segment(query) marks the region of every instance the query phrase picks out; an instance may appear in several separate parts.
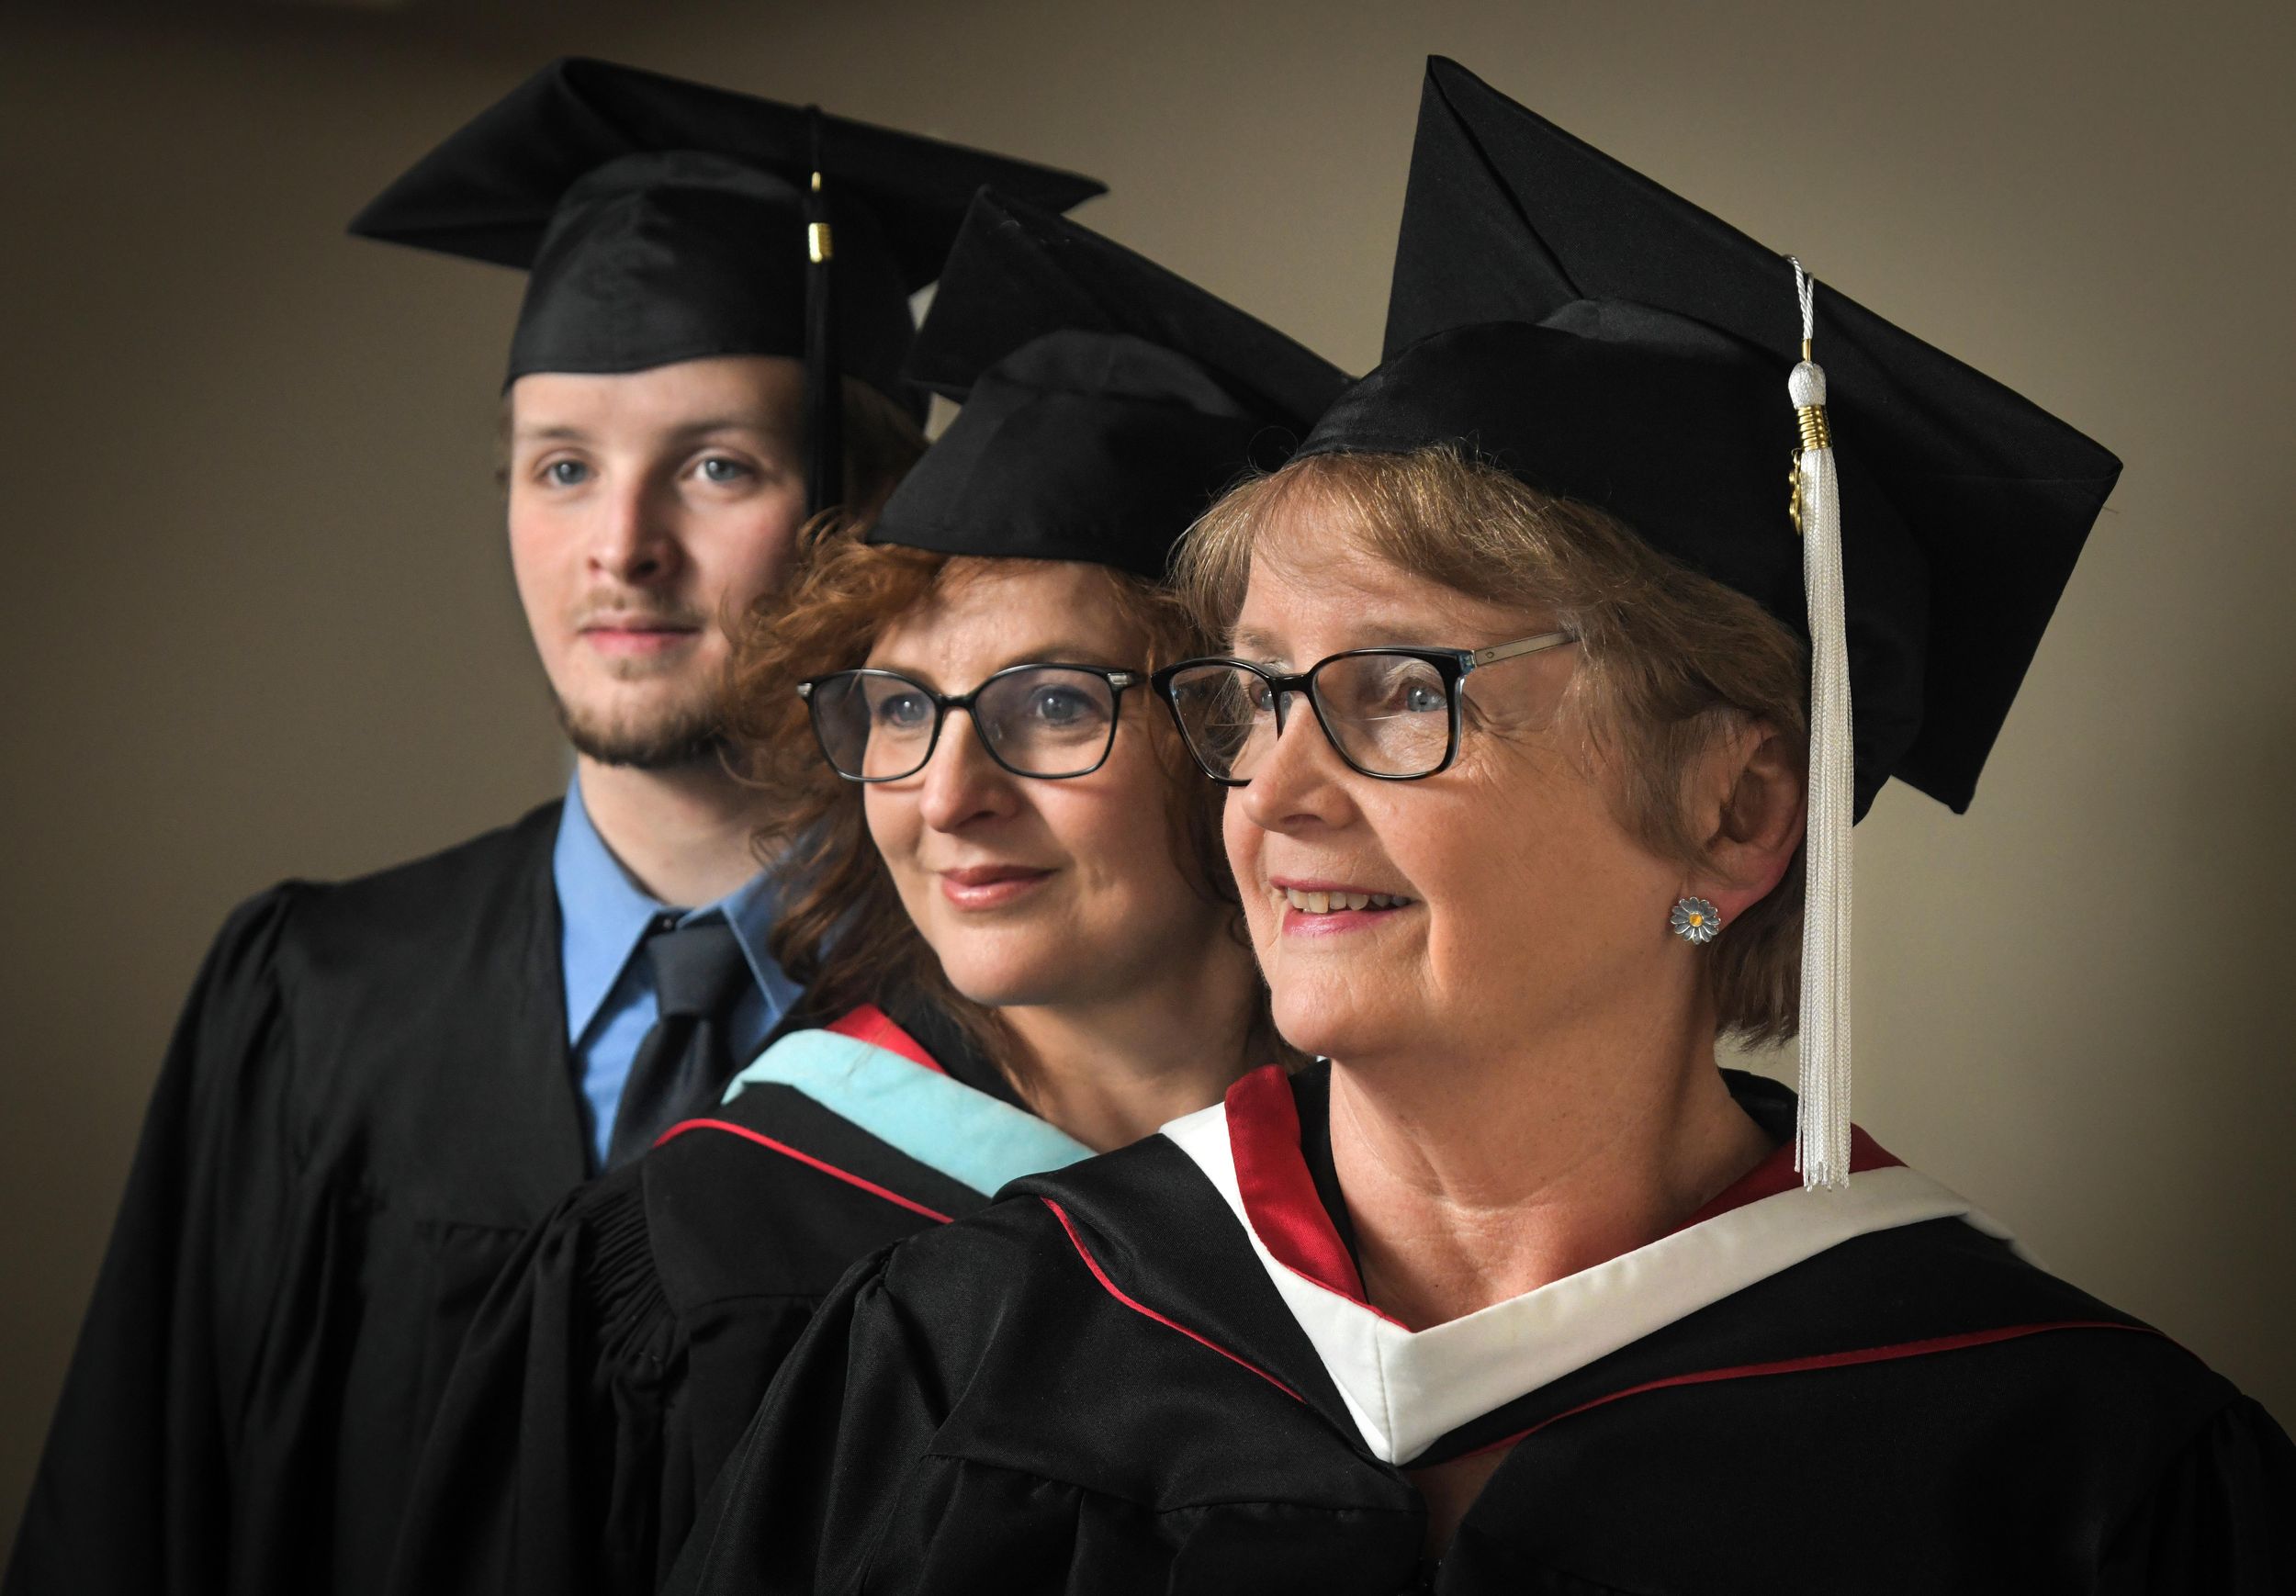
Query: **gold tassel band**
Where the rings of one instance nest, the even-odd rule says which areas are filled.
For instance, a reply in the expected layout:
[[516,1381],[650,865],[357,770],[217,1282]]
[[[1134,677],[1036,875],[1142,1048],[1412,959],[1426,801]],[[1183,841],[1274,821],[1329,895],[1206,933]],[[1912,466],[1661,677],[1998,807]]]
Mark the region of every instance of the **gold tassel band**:
[[[826,220],[810,221],[807,225],[807,245],[810,263],[819,264],[830,261],[834,255],[830,224]],[[810,177],[810,193],[818,197],[823,191],[823,179],[820,170],[814,170]]]
[[1800,434],[1800,447],[1804,450],[1830,448],[1831,443],[1826,407],[1821,404],[1796,407],[1795,413]]

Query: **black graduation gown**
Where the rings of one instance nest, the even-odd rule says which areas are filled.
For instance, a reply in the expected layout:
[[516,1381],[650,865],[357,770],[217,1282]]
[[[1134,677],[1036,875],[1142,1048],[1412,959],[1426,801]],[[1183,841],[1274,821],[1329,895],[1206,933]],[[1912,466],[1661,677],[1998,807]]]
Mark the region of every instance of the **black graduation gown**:
[[345,883],[278,885],[233,913],[208,955],[168,1052],[11,1561],[6,1594],[362,1592],[380,1586],[414,1458],[470,1315],[526,1231],[586,1171],[585,1141],[568,1063],[552,855],[559,806],[553,803],[510,826],[423,860]]
[[[652,1593],[667,1572],[705,1493],[816,1306],[856,1260],[910,1233],[983,1208],[1004,1179],[1087,1152],[1045,1128],[1028,1146],[1051,1156],[1021,1162],[975,1187],[928,1162],[932,1145],[898,1146],[844,1118],[830,1092],[777,1082],[749,1086],[703,1119],[675,1130],[641,1159],[569,1197],[533,1237],[480,1311],[453,1376],[411,1495],[390,1589],[412,1596],[454,1592]],[[940,1092],[927,1129],[953,1139],[998,1116],[1026,1116],[996,1068],[967,1047],[958,1028],[919,1006],[901,1009],[905,1059],[883,1051],[872,1062],[888,1073],[943,1071],[957,1089]]]
[[[1405,1453],[1413,1465],[1512,1444],[1441,1558],[1424,1557],[1424,1507],[1409,1477],[1371,1441],[1363,1386],[1293,1299],[1325,1290],[1269,1239],[1345,1236],[1345,1216],[1255,1215],[1251,1233],[1197,1154],[1203,1115],[1130,1149],[1016,1186],[985,1212],[878,1254],[843,1281],[788,1363],[708,1502],[669,1588],[682,1592],[1890,1592],[2288,1591],[2296,1579],[2296,1450],[2260,1409],[2174,1343],[2029,1264],[1974,1218],[1939,1217],[1857,1233],[1486,1408]],[[1774,1246],[1830,1197],[1781,1193],[1721,1213],[1600,1270],[1615,1287],[1553,1321],[1560,1342],[1616,1324],[1739,1246]],[[1288,1180],[1318,1208],[1334,1197],[1320,1076],[1301,1079]],[[1438,1409],[1489,1371],[1399,1366]],[[1328,1323],[1377,1324],[1373,1311],[1334,1294]],[[1547,1355],[1544,1332],[1505,1347],[1492,1364]],[[1236,1187],[1267,1185],[1235,1156]],[[1426,1416],[1404,1402],[1390,1416],[1405,1428]]]

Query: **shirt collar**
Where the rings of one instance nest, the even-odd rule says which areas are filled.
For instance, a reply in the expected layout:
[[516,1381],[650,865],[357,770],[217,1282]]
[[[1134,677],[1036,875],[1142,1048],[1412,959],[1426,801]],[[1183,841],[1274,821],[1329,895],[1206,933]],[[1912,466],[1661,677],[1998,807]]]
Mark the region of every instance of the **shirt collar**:
[[771,936],[782,912],[781,897],[772,871],[761,871],[744,884],[696,915],[716,911],[728,921],[761,992],[773,1000],[777,1012],[785,1012],[803,989],[782,972],[771,953]]
[[568,1038],[579,1042],[613,990],[650,926],[661,916],[677,913],[681,923],[719,914],[730,924],[760,990],[785,1005],[797,990],[771,959],[769,938],[779,912],[778,895],[763,871],[716,902],[681,914],[643,890],[616,859],[586,813],[578,778],[568,786],[555,846],[553,868],[563,927],[562,956]]

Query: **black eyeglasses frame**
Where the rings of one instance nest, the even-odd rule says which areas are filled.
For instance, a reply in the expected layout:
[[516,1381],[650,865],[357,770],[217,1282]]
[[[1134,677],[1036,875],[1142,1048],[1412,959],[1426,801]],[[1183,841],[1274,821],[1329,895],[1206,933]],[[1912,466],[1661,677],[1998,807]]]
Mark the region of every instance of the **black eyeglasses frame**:
[[[1232,788],[1248,786],[1252,779],[1219,775],[1190,736],[1173,688],[1178,674],[1192,669],[1213,666],[1234,668],[1261,678],[1271,692],[1278,738],[1286,727],[1286,698],[1304,695],[1329,747],[1349,769],[1369,779],[1387,781],[1418,781],[1441,773],[1455,764],[1459,749],[1463,721],[1460,682],[1477,669],[1579,641],[1576,633],[1554,631],[1479,649],[1384,646],[1345,650],[1324,658],[1301,673],[1280,673],[1253,662],[1228,657],[1207,657],[1180,661],[1155,671],[1150,680],[1198,766],[1214,783]],[[1320,672],[1339,660],[1367,657],[1407,658],[1433,666],[1444,685],[1447,707],[1446,746],[1441,760],[1427,770],[1401,774],[1367,770],[1349,755],[1335,734],[1313,683]]]
[[[1000,755],[992,740],[984,734],[977,738],[983,749],[999,768],[1020,779],[1052,781],[1074,780],[1095,773],[1103,767],[1113,749],[1125,691],[1149,680],[1140,672],[1060,661],[1028,661],[1007,667],[990,674],[968,692],[947,696],[904,672],[864,667],[827,673],[799,682],[794,691],[809,706],[808,721],[826,760],[841,780],[866,784],[908,780],[922,771],[931,760],[950,712],[961,710],[973,717],[974,702],[1000,680],[1021,673],[1047,669],[1071,670],[1101,678],[1110,689],[1111,709],[1107,738],[1099,757],[1086,769],[1049,775],[1019,770]],[[935,706],[935,719],[918,763],[908,770],[891,776],[857,776],[840,769],[823,733],[813,695],[820,685],[838,679],[866,677],[899,681],[925,695]]]

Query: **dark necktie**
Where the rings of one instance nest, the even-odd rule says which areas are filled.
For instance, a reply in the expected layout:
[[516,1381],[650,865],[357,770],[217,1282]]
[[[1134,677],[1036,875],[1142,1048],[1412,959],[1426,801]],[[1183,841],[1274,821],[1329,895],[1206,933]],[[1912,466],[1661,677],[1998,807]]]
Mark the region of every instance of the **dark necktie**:
[[617,1109],[606,1166],[615,1169],[640,1155],[679,1118],[714,1099],[734,1071],[727,1029],[729,1012],[752,976],[730,926],[721,917],[651,935],[643,947],[654,972],[659,1015],[635,1056]]

